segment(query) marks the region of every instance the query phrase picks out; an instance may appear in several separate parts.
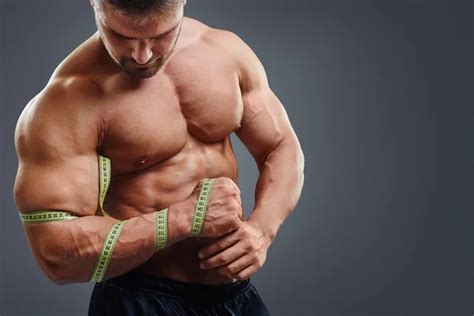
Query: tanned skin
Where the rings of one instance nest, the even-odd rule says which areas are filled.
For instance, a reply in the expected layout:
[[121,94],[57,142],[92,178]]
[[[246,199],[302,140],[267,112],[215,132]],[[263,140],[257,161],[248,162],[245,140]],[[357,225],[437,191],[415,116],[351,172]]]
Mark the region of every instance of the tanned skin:
[[[89,281],[108,230],[116,221],[128,219],[115,248],[105,278],[114,277],[133,269],[182,281],[206,284],[220,284],[248,278],[259,270],[265,262],[268,249],[280,226],[296,205],[302,190],[304,162],[302,150],[282,104],[269,87],[264,68],[252,50],[237,36],[231,32],[211,28],[196,20],[183,16],[185,2],[178,5],[173,12],[153,18],[127,15],[93,1],[98,31],[79,46],[56,69],[46,87],[27,104],[18,121],[15,136],[19,165],[14,191],[17,208],[22,213],[45,209],[67,211],[80,217],[74,220],[36,224],[24,224],[24,229],[34,255],[45,274],[57,284]],[[255,159],[259,172],[255,195],[255,205],[248,219],[242,217],[237,163],[230,138],[235,132]],[[199,181],[204,178],[215,178],[202,237],[189,238],[194,207],[199,191]],[[111,184],[103,207],[111,217],[102,217],[98,203],[98,154],[110,158],[112,163]],[[155,211],[169,207],[169,241],[168,248],[155,252]]]

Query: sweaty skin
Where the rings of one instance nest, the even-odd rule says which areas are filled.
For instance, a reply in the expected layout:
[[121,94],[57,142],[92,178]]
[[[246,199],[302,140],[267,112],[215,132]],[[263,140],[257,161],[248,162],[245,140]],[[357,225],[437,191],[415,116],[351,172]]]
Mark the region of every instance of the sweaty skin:
[[[140,234],[140,225],[154,221],[146,215],[187,199],[199,181],[204,178],[228,177],[238,184],[238,168],[230,137],[235,132],[253,155],[261,173],[257,187],[253,220],[271,240],[287,215],[297,202],[302,186],[302,152],[282,106],[267,87],[266,78],[260,63],[251,50],[234,33],[211,28],[191,18],[184,17],[180,37],[173,52],[160,70],[153,77],[143,80],[132,78],[113,62],[103,45],[98,33],[94,34],[69,55],[57,68],[45,89],[28,104],[17,123],[16,142],[21,162],[15,186],[16,201],[19,211],[30,211],[41,208],[73,210],[75,214],[101,216],[98,207],[98,184],[97,166],[93,152],[110,158],[112,165],[111,183],[103,207],[113,218],[122,220],[144,215],[144,221],[130,222],[123,232],[135,225],[135,234]],[[187,238],[149,256],[137,260],[136,267],[142,271],[183,281],[210,284],[230,282],[231,278],[200,267],[197,252],[212,241],[204,238]],[[39,251],[32,241],[39,228],[37,224],[24,226],[34,253],[38,255]],[[50,164],[51,159],[68,161],[73,171],[66,174],[60,172],[60,168]],[[35,155],[35,166],[44,165],[28,172],[29,156]],[[67,235],[69,243],[93,243],[88,240],[74,240],[74,235]],[[51,223],[51,229],[64,230],[64,223]],[[32,138],[33,131],[41,133],[41,137]],[[139,258],[140,248],[132,253]],[[179,212],[181,208],[176,207],[169,212]]]

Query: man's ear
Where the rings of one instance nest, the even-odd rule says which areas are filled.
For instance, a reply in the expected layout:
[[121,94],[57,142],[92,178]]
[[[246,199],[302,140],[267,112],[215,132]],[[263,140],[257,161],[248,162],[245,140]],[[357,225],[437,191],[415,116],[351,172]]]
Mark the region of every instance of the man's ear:
[[[183,7],[186,5],[187,1],[188,0],[184,0]],[[90,0],[92,1],[94,0]]]

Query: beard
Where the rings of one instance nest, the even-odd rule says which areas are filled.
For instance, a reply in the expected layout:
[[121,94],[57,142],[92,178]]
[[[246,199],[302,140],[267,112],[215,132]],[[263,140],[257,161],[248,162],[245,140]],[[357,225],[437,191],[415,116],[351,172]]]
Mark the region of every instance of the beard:
[[103,36],[100,25],[96,17],[96,24],[99,31],[99,36],[102,45],[105,49],[109,56],[117,66],[119,66],[124,72],[133,77],[140,79],[145,79],[153,77],[163,66],[170,56],[176,47],[176,45],[181,33],[184,17],[182,17],[179,27],[178,34],[174,40],[171,49],[167,55],[158,59],[152,63],[144,67],[139,65],[132,59],[128,58],[124,58],[120,60],[113,55],[113,50],[107,40]]
[[133,77],[140,79],[145,79],[153,77],[162,67],[169,58],[174,51],[179,37],[181,33],[183,19],[182,17],[181,22],[179,27],[178,34],[176,37],[168,54],[156,60],[156,61],[145,67],[140,67],[136,62],[131,59],[124,59],[117,64],[128,74]]
[[166,60],[163,58],[159,58],[154,62],[145,66],[141,66],[132,60],[130,59],[124,59],[117,64],[129,75],[136,78],[141,79],[145,79],[153,77],[162,67]]

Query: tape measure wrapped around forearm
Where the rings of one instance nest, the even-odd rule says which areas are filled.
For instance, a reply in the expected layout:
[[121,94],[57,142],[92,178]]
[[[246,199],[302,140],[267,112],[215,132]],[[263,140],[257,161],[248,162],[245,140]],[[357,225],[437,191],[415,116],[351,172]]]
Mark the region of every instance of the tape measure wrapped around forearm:
[[168,232],[168,208],[166,208],[157,212],[156,213],[156,229],[155,248],[157,251],[163,249],[167,246]]
[[[125,220],[116,223],[110,228],[104,241],[103,246],[90,280],[93,282],[100,282],[103,280],[113,253],[113,251],[122,231],[123,227],[127,221]],[[20,219],[23,224],[32,224],[71,220],[79,217],[66,211],[60,210],[39,210],[23,214],[19,212]],[[103,205],[110,182],[111,168],[111,163],[109,158],[103,156],[99,156],[99,206],[103,216],[109,216],[104,210]],[[156,212],[156,229],[155,248],[157,251],[163,249],[167,246],[168,236],[168,208]],[[197,217],[205,216],[205,212],[200,208]]]
[[199,196],[195,206],[193,221],[190,234],[192,236],[199,236],[201,233],[203,228],[208,207],[208,200],[212,191],[213,183],[214,179],[202,179],[202,184]]
[[[120,221],[112,226],[107,235],[100,255],[99,255],[97,263],[92,275],[91,281],[99,282],[103,280],[106,271],[109,263],[116,243],[119,237],[123,227],[126,221]],[[20,219],[23,224],[33,224],[72,220],[79,217],[63,210],[38,210],[26,213],[22,213],[18,212]],[[98,159],[99,167],[99,206],[103,216],[109,216],[104,210],[103,205],[108,188],[110,184],[111,172],[111,162],[109,158],[99,155]]]
[[101,282],[103,279],[107,270],[110,261],[116,244],[119,238],[124,225],[126,224],[127,220],[121,221],[113,225],[108,232],[104,242],[103,247],[99,256],[97,263],[90,280],[92,282]]

